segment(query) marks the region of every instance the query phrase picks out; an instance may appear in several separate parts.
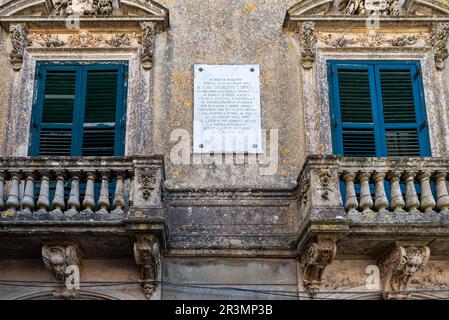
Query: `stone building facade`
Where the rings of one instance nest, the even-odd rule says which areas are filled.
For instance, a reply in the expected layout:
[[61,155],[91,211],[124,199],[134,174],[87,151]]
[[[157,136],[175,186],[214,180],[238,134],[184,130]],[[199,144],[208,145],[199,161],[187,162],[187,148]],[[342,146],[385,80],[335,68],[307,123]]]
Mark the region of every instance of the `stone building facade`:
[[[104,299],[413,299],[449,297],[444,289],[449,286],[449,66],[449,2],[445,0],[212,0],[0,0],[0,212],[0,299],[42,299],[59,298]],[[261,72],[261,117],[265,140],[263,153],[254,156],[246,154],[192,154],[195,64],[259,64]],[[419,133],[400,140],[400,133],[412,128],[381,122],[386,141],[364,146],[375,153],[362,156],[344,149],[374,125],[369,123],[350,139],[341,118],[334,107],[346,108],[344,88],[337,99],[334,83],[350,70],[362,70],[370,77],[369,90],[380,87],[384,110],[392,105],[393,119],[407,95],[404,82],[413,83],[412,105],[421,105],[413,129]],[[101,153],[110,139],[93,145],[89,152],[74,139],[76,115],[58,128],[51,117],[63,117],[62,113],[52,113],[46,125],[37,112],[52,105],[50,99],[78,105],[78,93],[66,94],[70,84],[93,99],[110,100],[89,90],[96,73],[118,74],[122,113],[115,121],[100,121],[103,126],[80,128],[85,137],[97,129],[115,133],[112,140],[124,147],[106,156]],[[364,82],[363,78],[349,78],[348,92]],[[81,288],[65,286],[75,278],[79,272]],[[413,72],[406,82],[396,80],[401,72]],[[49,89],[50,75],[57,78],[53,93]],[[347,108],[360,97],[350,96]],[[398,149],[407,138],[414,142]],[[106,80],[97,82],[98,88],[108,85]],[[45,129],[60,136],[44,136]],[[48,153],[42,152],[44,138],[47,143]],[[61,153],[68,142],[68,153]]]

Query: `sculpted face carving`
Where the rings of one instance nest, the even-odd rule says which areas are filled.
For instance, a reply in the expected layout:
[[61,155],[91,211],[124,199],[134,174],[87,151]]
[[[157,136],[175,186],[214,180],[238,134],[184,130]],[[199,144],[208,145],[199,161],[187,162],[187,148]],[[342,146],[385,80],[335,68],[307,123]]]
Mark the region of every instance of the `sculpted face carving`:
[[[384,289],[386,291],[405,291],[407,288],[413,276],[427,264],[430,254],[430,249],[426,246],[411,246],[407,247],[397,246],[385,254],[378,262]],[[384,298],[402,298],[402,296],[398,294],[390,294],[384,294]]]
[[156,285],[152,283],[152,280],[157,280],[160,271],[160,267],[161,263],[159,242],[153,237],[139,237],[134,244],[134,250],[135,258],[137,265],[141,266],[141,280],[144,280],[142,287],[144,294],[149,299],[154,292]]
[[67,268],[72,265],[79,267],[80,263],[80,259],[77,250],[74,246],[52,246],[44,245],[42,248],[42,255],[44,263],[47,268],[53,272],[57,280],[63,283],[65,283],[66,278],[70,275],[70,273]]
[[303,269],[303,283],[304,287],[307,291],[314,292],[319,290],[321,284],[323,273],[326,267],[331,264],[336,254],[337,248],[335,240],[331,238],[320,238],[310,243],[300,256],[299,261]]

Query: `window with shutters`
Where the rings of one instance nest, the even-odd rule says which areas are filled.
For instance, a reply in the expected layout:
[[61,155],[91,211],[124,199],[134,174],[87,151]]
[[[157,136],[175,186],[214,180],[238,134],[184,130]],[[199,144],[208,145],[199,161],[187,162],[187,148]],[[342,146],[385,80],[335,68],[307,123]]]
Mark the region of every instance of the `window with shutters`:
[[126,83],[127,63],[102,63],[88,64],[68,63],[60,64],[40,63],[37,67],[37,91],[34,100],[29,155],[38,156],[124,156],[124,150],[126,114]]
[[421,71],[419,62],[377,61],[364,62],[354,61],[328,61],[328,68],[331,114],[333,146],[335,154],[347,156],[430,156],[430,146],[423,91]]

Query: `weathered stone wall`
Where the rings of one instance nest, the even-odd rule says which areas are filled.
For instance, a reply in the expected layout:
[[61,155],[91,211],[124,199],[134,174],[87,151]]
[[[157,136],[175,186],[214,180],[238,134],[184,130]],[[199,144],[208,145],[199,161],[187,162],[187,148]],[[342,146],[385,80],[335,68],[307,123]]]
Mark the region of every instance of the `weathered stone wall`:
[[8,121],[8,102],[10,90],[10,77],[11,69],[9,66],[8,48],[9,48],[7,41],[7,34],[4,30],[0,28],[0,67],[2,71],[0,78],[0,152],[3,153],[6,135],[5,128]]
[[[53,295],[53,288],[51,284],[56,282],[54,276],[50,271],[46,269],[42,259],[31,259],[5,260],[0,260],[0,268],[1,280],[28,281],[35,281],[38,283],[33,287],[22,286],[0,286],[0,300],[19,299],[51,299]],[[83,260],[81,270],[81,286],[83,286],[83,282],[94,281],[106,281],[104,282],[118,281],[129,282],[138,281],[139,277],[139,270],[133,260],[111,260],[90,259]],[[140,284],[134,284],[114,286],[108,285],[96,287],[87,287],[82,289],[83,293],[88,295],[92,299],[116,299],[127,300],[144,299],[143,293]]]
[[245,186],[264,187],[276,186],[283,187],[291,185],[302,163],[305,153],[302,131],[303,123],[302,113],[299,102],[299,77],[298,52],[293,38],[281,29],[286,11],[296,1],[265,0],[251,1],[224,0],[212,1],[193,0],[183,1],[164,0],[159,2],[170,10],[170,31],[157,37],[154,76],[154,98],[155,112],[153,133],[155,143],[154,150],[149,151],[168,155],[173,144],[169,142],[171,132],[175,129],[182,128],[193,134],[193,64],[249,64],[258,63],[261,67],[261,94],[262,128],[279,130],[279,156],[279,167],[275,176],[259,176],[257,167],[245,165],[188,165],[176,166],[167,158],[167,185],[175,187],[241,187]]

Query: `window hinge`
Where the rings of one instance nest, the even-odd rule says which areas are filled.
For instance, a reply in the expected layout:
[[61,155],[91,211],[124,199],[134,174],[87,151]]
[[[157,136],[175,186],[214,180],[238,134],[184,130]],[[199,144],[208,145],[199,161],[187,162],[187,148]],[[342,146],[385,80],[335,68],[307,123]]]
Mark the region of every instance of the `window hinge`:
[[421,131],[425,128],[427,127],[427,121],[426,120],[422,122],[419,127],[419,131]]
[[414,75],[414,80],[417,80],[418,78],[422,73],[421,68],[418,67]]
[[334,128],[338,128],[338,120],[334,120],[333,123],[334,121],[333,126]]

